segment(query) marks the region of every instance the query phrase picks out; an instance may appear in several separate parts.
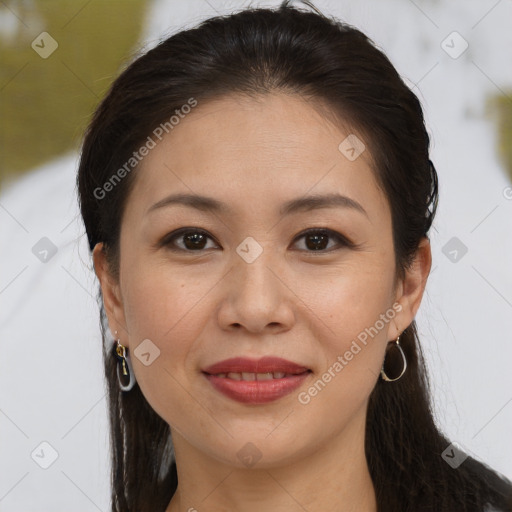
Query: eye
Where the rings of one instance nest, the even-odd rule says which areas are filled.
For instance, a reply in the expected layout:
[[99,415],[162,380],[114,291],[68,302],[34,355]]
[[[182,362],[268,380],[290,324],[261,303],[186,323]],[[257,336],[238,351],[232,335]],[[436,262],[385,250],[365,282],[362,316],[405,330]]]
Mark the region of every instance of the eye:
[[[213,238],[204,231],[193,228],[181,228],[179,230],[169,234],[162,240],[161,245],[169,247],[171,250],[191,252],[210,248],[212,247],[206,247],[206,241]],[[176,247],[176,241],[182,242],[182,245]]]
[[[327,229],[320,229],[316,228],[308,230],[297,237],[295,240],[305,239],[305,245],[307,248],[307,252],[330,252],[336,249],[336,245],[343,246],[352,247],[353,244],[340,234],[334,231]],[[338,243],[334,245],[335,249],[327,249],[329,239],[334,239]]]

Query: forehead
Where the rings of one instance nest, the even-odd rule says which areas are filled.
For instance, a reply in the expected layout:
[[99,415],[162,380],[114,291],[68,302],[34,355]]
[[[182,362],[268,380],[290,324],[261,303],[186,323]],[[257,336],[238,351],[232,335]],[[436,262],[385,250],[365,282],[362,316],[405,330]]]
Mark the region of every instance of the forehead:
[[136,193],[130,198],[131,208],[136,208],[141,214],[168,194],[179,192],[212,196],[232,205],[232,211],[244,212],[261,208],[276,209],[289,199],[312,194],[339,193],[350,197],[362,204],[372,218],[382,217],[388,207],[384,195],[377,185],[371,167],[371,157],[367,148],[355,160],[352,154],[344,151],[354,135],[348,130],[329,121],[320,112],[317,106],[296,95],[269,94],[255,98],[233,95],[198,104],[190,113],[183,117],[143,160],[136,171]]

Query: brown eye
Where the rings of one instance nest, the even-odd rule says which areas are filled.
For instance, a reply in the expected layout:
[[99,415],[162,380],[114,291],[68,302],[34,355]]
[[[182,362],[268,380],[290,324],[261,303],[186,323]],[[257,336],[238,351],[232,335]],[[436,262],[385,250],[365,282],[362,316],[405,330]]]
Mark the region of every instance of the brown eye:
[[[189,228],[185,228],[172,233],[164,238],[162,245],[167,246],[172,250],[191,252],[196,251],[200,251],[212,247],[206,247],[208,239],[213,240],[205,231]],[[176,242],[182,242],[179,244]]]
[[327,229],[312,229],[301,234],[296,240],[305,239],[306,252],[330,252],[332,249],[332,245],[329,249],[329,243],[333,238],[336,242],[334,248],[337,246],[351,246],[350,242],[344,237],[338,233]]

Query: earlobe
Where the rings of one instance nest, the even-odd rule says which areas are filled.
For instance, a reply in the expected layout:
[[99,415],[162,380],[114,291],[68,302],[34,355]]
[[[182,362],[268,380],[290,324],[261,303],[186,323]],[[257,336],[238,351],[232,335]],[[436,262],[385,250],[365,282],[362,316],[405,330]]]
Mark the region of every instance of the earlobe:
[[94,248],[92,255],[96,275],[100,283],[105,310],[111,332],[119,331],[120,332],[126,331],[124,321],[123,306],[120,294],[119,285],[110,272],[103,243],[98,243]]

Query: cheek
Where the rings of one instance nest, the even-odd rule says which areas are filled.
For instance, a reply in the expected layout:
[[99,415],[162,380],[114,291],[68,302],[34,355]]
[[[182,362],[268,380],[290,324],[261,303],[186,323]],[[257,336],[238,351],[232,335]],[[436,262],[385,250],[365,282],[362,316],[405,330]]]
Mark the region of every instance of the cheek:
[[[388,337],[387,332],[396,313],[392,307],[391,298],[392,276],[383,266],[380,271],[347,273],[332,282],[332,286],[328,293],[317,294],[311,297],[308,306],[319,316],[311,330],[321,351],[323,364],[317,371],[316,378],[298,397],[299,409],[307,414],[309,419],[308,428],[317,428],[326,432],[336,432],[340,425],[345,425],[365,404],[378,379]],[[318,423],[315,427],[315,420],[311,418],[318,418]]]
[[322,321],[317,321],[313,332],[321,346],[323,364],[319,371],[313,387],[305,390],[301,403],[312,402],[309,411],[316,410],[320,415],[326,408],[335,407],[341,414],[330,427],[336,429],[336,423],[344,414],[348,418],[365,403],[379,376],[385,349],[388,339],[388,331],[397,312],[392,307],[392,295],[393,275],[386,266],[379,267],[373,263],[371,272],[360,269],[342,273],[334,280],[328,292],[315,295],[314,302],[310,301],[308,305]]
[[[325,340],[329,340],[333,349],[340,349],[376,324],[380,335],[386,337],[387,328],[395,313],[392,307],[392,297],[393,275],[385,264],[379,264],[373,261],[362,262],[336,270],[326,279],[318,275],[300,279],[296,285],[299,289],[298,295],[311,311],[309,315],[312,319],[316,319],[316,327],[322,324]],[[379,320],[385,312],[390,312],[383,325]],[[365,339],[363,334],[359,339]]]
[[[175,418],[191,416],[182,399],[188,376],[190,361],[194,362],[196,353],[208,313],[206,309],[208,305],[207,296],[217,280],[212,276],[199,276],[189,269],[188,273],[158,265],[140,264],[135,267],[126,266],[126,277],[123,284],[123,304],[129,340],[131,359],[137,381],[144,395],[155,411],[167,421],[173,423],[170,413]],[[143,358],[137,358],[137,348],[142,341],[149,339],[155,345],[157,356],[151,364],[146,366]]]
[[134,266],[132,271],[128,270],[126,280],[123,287],[123,298],[126,321],[130,336],[141,337],[153,338],[161,343],[166,343],[180,333],[180,338],[189,338],[187,331],[193,332],[197,323],[193,321],[197,308],[215,282],[212,277],[198,276],[192,271],[184,271],[178,268],[167,268],[159,264],[154,265],[146,264],[141,261],[138,265]]

